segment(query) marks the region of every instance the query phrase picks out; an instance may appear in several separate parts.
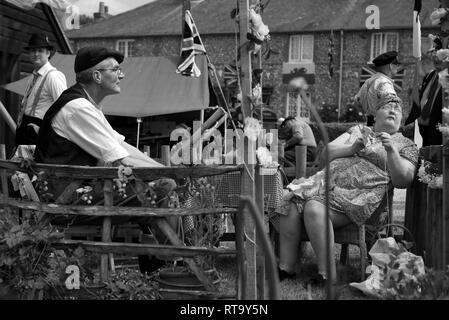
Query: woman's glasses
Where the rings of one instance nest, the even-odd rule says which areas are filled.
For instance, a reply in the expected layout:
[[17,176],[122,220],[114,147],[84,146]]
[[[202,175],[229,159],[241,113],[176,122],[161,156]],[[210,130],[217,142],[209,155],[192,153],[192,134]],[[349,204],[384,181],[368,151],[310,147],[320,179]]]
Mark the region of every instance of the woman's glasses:
[[402,111],[402,107],[397,104],[393,104],[389,103],[391,104],[386,104],[380,107],[379,109],[384,110],[385,110],[389,111],[390,110],[401,113]]

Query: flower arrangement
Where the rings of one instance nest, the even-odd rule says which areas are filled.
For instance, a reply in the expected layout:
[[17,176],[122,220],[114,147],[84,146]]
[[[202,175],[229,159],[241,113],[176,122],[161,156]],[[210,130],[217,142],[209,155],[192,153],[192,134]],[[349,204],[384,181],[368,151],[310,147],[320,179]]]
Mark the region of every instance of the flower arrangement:
[[443,180],[442,173],[441,175],[442,170],[441,166],[432,163],[428,161],[423,160],[418,171],[418,180],[428,185],[429,188],[437,189],[441,189],[443,185]]
[[436,55],[438,59],[444,62],[449,62],[449,49],[440,49],[436,51]]
[[439,8],[435,10],[434,10],[430,16],[431,24],[434,25],[439,25],[442,21],[446,17],[448,13],[448,9],[446,8]]
[[[187,245],[212,247],[216,245],[219,239],[225,231],[225,219],[224,215],[197,215],[184,217],[183,221],[184,235],[184,240]],[[217,202],[216,187],[213,185],[217,183],[216,178],[202,178],[194,179],[188,178],[185,185],[178,189],[179,197],[180,201],[184,207],[195,208],[216,208],[222,206]],[[214,256],[198,256],[194,258],[200,266],[204,268],[214,267]]]

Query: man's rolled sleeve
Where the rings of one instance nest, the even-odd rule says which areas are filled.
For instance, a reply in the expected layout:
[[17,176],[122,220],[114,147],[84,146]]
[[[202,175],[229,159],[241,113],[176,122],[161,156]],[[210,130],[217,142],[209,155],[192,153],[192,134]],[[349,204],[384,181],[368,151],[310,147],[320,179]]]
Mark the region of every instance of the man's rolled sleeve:
[[121,142],[117,138],[119,135],[113,130],[100,110],[95,109],[90,103],[83,99],[77,99],[68,103],[55,118],[52,125],[56,132],[79,146],[88,153],[99,160],[106,162],[112,162],[123,158],[129,156],[127,150],[121,146]]

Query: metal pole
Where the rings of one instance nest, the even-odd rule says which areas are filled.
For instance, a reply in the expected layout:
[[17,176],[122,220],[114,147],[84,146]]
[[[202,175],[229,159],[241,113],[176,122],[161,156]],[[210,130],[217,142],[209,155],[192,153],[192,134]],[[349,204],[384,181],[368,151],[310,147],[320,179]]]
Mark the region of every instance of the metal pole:
[[302,89],[300,89],[300,95],[301,97],[308,107],[310,111],[315,118],[317,122],[318,127],[322,134],[323,140],[325,147],[324,155],[325,165],[325,206],[326,228],[325,226],[326,234],[326,268],[327,280],[326,287],[327,299],[335,299],[335,289],[333,285],[334,280],[331,271],[331,259],[335,259],[335,257],[331,256],[331,249],[329,245],[330,220],[329,217],[329,184],[330,180],[329,163],[329,151],[328,147],[329,141],[329,137],[321,119],[321,118],[315,108],[310,101],[308,101],[305,91]]
[[142,119],[140,118],[135,119],[137,120],[137,133],[136,148],[139,148],[139,144],[140,132],[140,125],[142,121]]

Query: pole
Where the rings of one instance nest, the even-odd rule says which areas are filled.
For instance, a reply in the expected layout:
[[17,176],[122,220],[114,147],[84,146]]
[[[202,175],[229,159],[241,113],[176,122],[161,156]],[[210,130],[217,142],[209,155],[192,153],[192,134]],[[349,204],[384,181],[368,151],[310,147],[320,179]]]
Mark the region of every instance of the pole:
[[16,124],[12,117],[11,117],[9,113],[1,101],[0,104],[0,115],[4,120],[14,134],[16,133]]
[[340,63],[339,82],[338,102],[338,117],[337,121],[339,124],[340,120],[341,113],[342,97],[342,89],[343,67],[344,39],[344,35],[343,30],[340,30]]
[[136,121],[137,119],[137,133],[136,148],[139,148],[139,144],[140,132],[140,128],[142,120],[141,118],[137,118]]
[[[247,35],[249,28],[249,0],[239,0],[239,19],[241,78],[242,96],[242,113],[244,119],[252,116],[250,101],[252,90],[252,78],[250,44],[247,39]],[[242,212],[244,219],[244,227],[246,238],[245,244],[247,283],[245,295],[245,299],[253,300],[257,299],[257,286],[256,249],[255,226],[253,220],[247,218],[251,215],[246,207]],[[249,139],[245,139],[245,162],[247,165],[247,170],[243,171],[242,175],[242,188],[243,194],[251,198],[255,199],[255,183],[254,179],[255,167],[252,161],[255,150],[255,143],[252,143]]]

